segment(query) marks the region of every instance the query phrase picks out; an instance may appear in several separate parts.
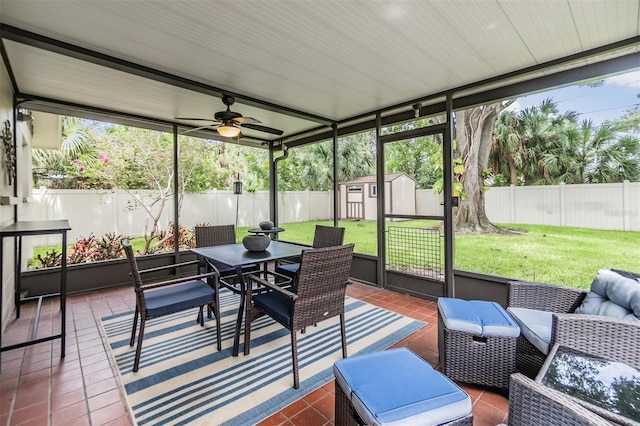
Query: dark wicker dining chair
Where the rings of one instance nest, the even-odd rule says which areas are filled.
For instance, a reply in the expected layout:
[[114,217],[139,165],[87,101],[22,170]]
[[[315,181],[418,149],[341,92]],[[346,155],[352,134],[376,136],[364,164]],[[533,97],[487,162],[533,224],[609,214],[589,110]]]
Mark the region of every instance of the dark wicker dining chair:
[[[197,226],[194,228],[195,236],[195,243],[196,247],[203,247],[223,245],[236,243],[236,236],[235,225],[219,225]],[[215,263],[214,266],[222,279],[232,278],[237,274],[236,269],[220,263]],[[259,271],[259,265],[255,265],[243,266],[243,273],[254,272]],[[202,265],[204,270],[206,270],[206,265]]]
[[336,316],[340,317],[341,340],[343,357],[347,358],[347,348],[344,309],[346,288],[351,267],[354,244],[303,250],[301,257],[300,267],[295,285],[296,293],[268,282],[254,275],[248,275],[247,280],[265,286],[267,290],[254,294],[248,293],[247,297],[244,346],[244,354],[248,355],[250,351],[250,340],[251,322],[264,315],[268,315],[289,330],[291,336],[294,388],[299,388],[299,379],[297,345],[297,332],[317,323]]
[[[140,322],[133,371],[138,371],[146,322],[146,320],[198,307],[199,311],[197,320],[204,327],[204,306],[211,306],[215,315],[217,348],[221,351],[221,339],[220,318],[218,302],[219,276],[215,271],[199,275],[197,267],[198,261],[194,261],[140,270],[129,241],[125,239],[122,244],[130,266],[132,279],[136,296],[136,305],[130,342],[130,346],[134,345],[139,316]],[[160,281],[156,280],[144,283],[140,275],[168,269],[184,270],[186,268],[195,269],[195,274],[185,275],[168,280]]]
[[[313,248],[321,248],[342,245],[344,240],[345,227],[337,227],[320,225],[316,225],[314,235],[314,239],[312,245]],[[299,259],[296,259],[287,263],[279,262],[275,271],[294,280],[300,266]]]

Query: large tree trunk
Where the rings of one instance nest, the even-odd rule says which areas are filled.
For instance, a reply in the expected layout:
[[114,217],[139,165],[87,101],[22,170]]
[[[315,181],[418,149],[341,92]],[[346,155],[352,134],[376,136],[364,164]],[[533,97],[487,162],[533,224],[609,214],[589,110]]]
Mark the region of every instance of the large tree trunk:
[[459,206],[454,212],[454,224],[456,232],[469,232],[473,233],[484,232],[501,232],[501,230],[490,222],[485,214],[484,178],[482,174],[483,170],[487,168],[491,147],[494,128],[499,112],[507,106],[510,102],[494,103],[456,112],[456,149],[454,153],[454,158],[462,158],[465,169],[459,179],[463,184],[465,199],[460,201]]

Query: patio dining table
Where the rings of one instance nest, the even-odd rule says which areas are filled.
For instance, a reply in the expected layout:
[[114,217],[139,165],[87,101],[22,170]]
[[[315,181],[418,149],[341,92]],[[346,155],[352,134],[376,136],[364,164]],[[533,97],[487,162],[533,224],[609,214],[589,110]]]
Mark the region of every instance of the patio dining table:
[[240,293],[240,302],[236,322],[232,355],[237,357],[239,350],[239,342],[247,292],[251,291],[244,279],[243,274],[243,266],[261,263],[264,265],[263,272],[266,272],[268,262],[301,255],[301,251],[308,247],[277,241],[271,241],[266,250],[257,252],[249,251],[240,243],[196,248],[192,248],[191,251],[205,260],[211,267],[215,269],[214,262],[222,263],[236,269],[238,281],[238,287],[231,289]]

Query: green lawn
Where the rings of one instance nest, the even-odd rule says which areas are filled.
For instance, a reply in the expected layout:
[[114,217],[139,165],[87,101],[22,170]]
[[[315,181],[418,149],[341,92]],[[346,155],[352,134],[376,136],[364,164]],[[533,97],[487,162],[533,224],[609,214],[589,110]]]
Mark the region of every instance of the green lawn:
[[[455,269],[470,271],[512,278],[538,281],[588,289],[598,270],[602,268],[615,268],[640,272],[640,232],[594,230],[590,229],[531,225],[497,225],[505,228],[516,229],[522,232],[502,235],[456,235],[455,240]],[[363,221],[340,221],[340,226],[345,227],[345,242],[354,242],[356,252],[377,255],[376,223]],[[331,221],[280,224],[286,230],[279,235],[281,240],[312,244],[315,224],[332,225]],[[434,221],[418,221],[387,222],[387,226],[430,228],[439,223]],[[238,242],[246,234],[249,227],[239,227],[238,232]],[[137,250],[143,246],[143,239],[133,239],[132,244]],[[55,247],[39,247],[34,250],[34,255],[50,250]]]
[[[512,278],[538,281],[588,289],[598,270],[602,268],[614,268],[632,271],[640,271],[640,232],[596,230],[581,228],[529,225],[496,224],[501,227],[523,231],[517,233],[501,235],[456,235],[455,240],[455,269],[470,271]],[[360,221],[341,221],[339,225],[345,227],[345,242],[354,242],[356,252],[377,255],[376,232],[376,223]],[[305,223],[282,224],[286,231],[281,234],[281,239],[311,243],[313,232],[313,224]],[[387,226],[415,227],[433,227],[437,221],[422,221],[387,222]],[[331,226],[332,222],[317,222]]]
[[[502,276],[543,282],[587,289],[600,268],[613,268],[640,272],[640,232],[609,231],[578,228],[526,225],[518,225],[517,228],[527,232],[521,234],[503,235],[456,235],[455,269],[467,270]],[[514,228],[513,224],[501,226]]]

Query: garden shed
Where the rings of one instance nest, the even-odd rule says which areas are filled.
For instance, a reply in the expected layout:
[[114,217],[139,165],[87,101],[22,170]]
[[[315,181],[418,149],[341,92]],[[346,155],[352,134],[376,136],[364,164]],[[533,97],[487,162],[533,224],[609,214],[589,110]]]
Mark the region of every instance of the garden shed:
[[[340,219],[354,219],[377,220],[377,184],[375,175],[369,175],[339,183],[340,209]],[[386,214],[409,214],[414,215],[416,211],[416,181],[405,173],[389,173],[385,175],[385,206]]]

